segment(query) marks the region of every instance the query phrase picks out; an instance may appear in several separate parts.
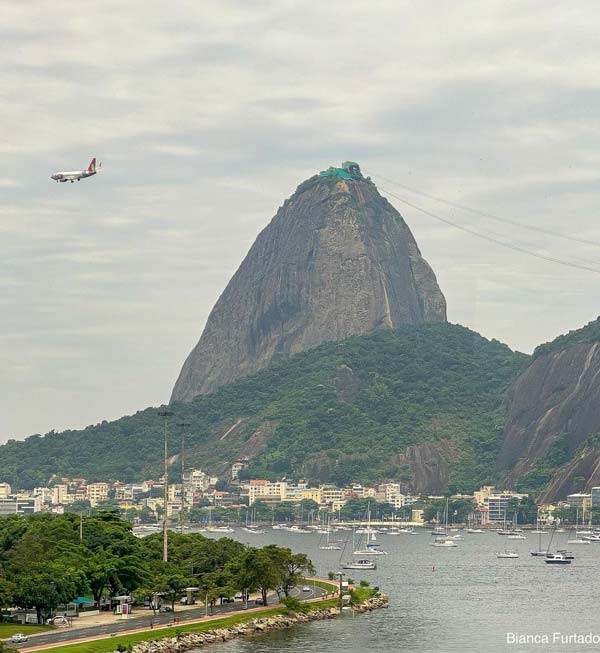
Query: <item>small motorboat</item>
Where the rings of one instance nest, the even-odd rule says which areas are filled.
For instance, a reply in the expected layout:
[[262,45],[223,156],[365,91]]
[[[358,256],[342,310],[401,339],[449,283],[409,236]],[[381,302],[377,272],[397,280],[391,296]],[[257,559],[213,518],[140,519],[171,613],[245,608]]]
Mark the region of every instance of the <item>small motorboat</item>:
[[360,560],[352,561],[348,562],[342,565],[342,569],[352,569],[375,570],[377,567],[376,563],[370,560],[366,559],[358,559]]
[[512,559],[519,558],[519,554],[515,552],[511,551],[505,551],[505,552],[497,554],[497,558],[506,559]]
[[447,537],[436,537],[435,541],[429,543],[431,546],[443,548],[448,548],[457,547],[458,545],[454,539]]
[[558,564],[562,565],[571,564],[571,559],[567,558],[564,554],[556,552],[558,553],[551,553],[547,555],[544,561],[547,564]]

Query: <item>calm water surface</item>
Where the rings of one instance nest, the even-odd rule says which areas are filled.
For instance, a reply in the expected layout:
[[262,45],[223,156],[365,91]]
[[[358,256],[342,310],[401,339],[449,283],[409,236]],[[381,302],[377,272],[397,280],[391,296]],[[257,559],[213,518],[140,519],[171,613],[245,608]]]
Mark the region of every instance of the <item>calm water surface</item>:
[[[600,651],[600,644],[552,642],[554,633],[585,635],[591,633],[600,636],[600,544],[569,546],[577,558],[569,566],[546,565],[541,558],[530,557],[529,551],[537,548],[537,535],[527,534],[527,541],[510,541],[509,548],[519,552],[520,559],[497,559],[496,554],[504,549],[504,539],[495,533],[463,534],[464,539],[457,548],[442,549],[429,546],[430,536],[424,532],[417,535],[377,536],[388,555],[376,557],[377,571],[347,571],[356,580],[365,578],[388,594],[391,607],[368,614],[309,624],[292,629],[223,644],[213,649],[222,653],[302,653],[318,651],[353,653],[364,652],[427,651]],[[240,531],[230,537],[257,546],[273,543],[308,553],[321,576],[339,568],[340,552],[319,550],[319,534],[294,534],[270,529],[265,535],[253,535]],[[528,644],[508,643],[507,633],[551,638],[550,643]],[[569,533],[555,535],[557,548],[567,548]]]

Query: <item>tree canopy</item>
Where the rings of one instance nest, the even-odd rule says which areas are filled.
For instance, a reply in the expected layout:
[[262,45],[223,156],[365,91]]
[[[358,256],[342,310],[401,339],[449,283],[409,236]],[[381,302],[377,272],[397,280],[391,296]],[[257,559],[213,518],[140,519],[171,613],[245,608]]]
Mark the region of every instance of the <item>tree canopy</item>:
[[228,538],[213,540],[198,534],[169,533],[169,562],[162,561],[162,539],[160,533],[141,539],[133,535],[130,524],[112,513],[106,512],[90,517],[84,517],[80,534],[80,517],[73,514],[56,515],[41,513],[26,517],[14,515],[0,519],[0,609],[14,606],[35,610],[42,624],[60,606],[80,596],[90,596],[97,602],[119,595],[133,595],[137,600],[148,601],[155,610],[161,601],[173,604],[182,597],[187,587],[197,587],[208,595],[211,604],[242,589],[260,590],[266,602],[268,590],[278,589],[286,595],[303,573],[313,573],[312,563],[302,554],[292,554],[290,550],[274,546],[251,548]]

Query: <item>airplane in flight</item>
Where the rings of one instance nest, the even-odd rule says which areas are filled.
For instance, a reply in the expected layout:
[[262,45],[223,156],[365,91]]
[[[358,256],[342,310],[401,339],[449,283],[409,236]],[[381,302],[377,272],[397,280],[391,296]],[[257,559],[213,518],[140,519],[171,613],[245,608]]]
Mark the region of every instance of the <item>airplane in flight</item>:
[[[86,178],[94,175],[97,173],[96,166],[96,158],[94,157],[91,161],[87,169],[87,170],[64,172],[57,172],[51,175],[51,179],[63,183],[69,181],[72,183],[76,180],[79,181],[83,178]],[[101,161],[98,165],[98,170],[102,165]]]

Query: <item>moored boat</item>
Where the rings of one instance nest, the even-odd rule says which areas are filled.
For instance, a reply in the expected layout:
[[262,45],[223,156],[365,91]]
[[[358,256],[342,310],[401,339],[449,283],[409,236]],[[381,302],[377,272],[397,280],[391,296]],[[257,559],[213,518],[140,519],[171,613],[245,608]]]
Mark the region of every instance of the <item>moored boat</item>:
[[571,559],[568,559],[564,554],[556,552],[558,553],[551,553],[547,555],[544,561],[547,564],[558,564],[562,565],[571,564]]
[[370,560],[366,559],[359,559],[355,561],[349,561],[342,565],[342,569],[350,569],[375,570],[377,567],[376,563]]

